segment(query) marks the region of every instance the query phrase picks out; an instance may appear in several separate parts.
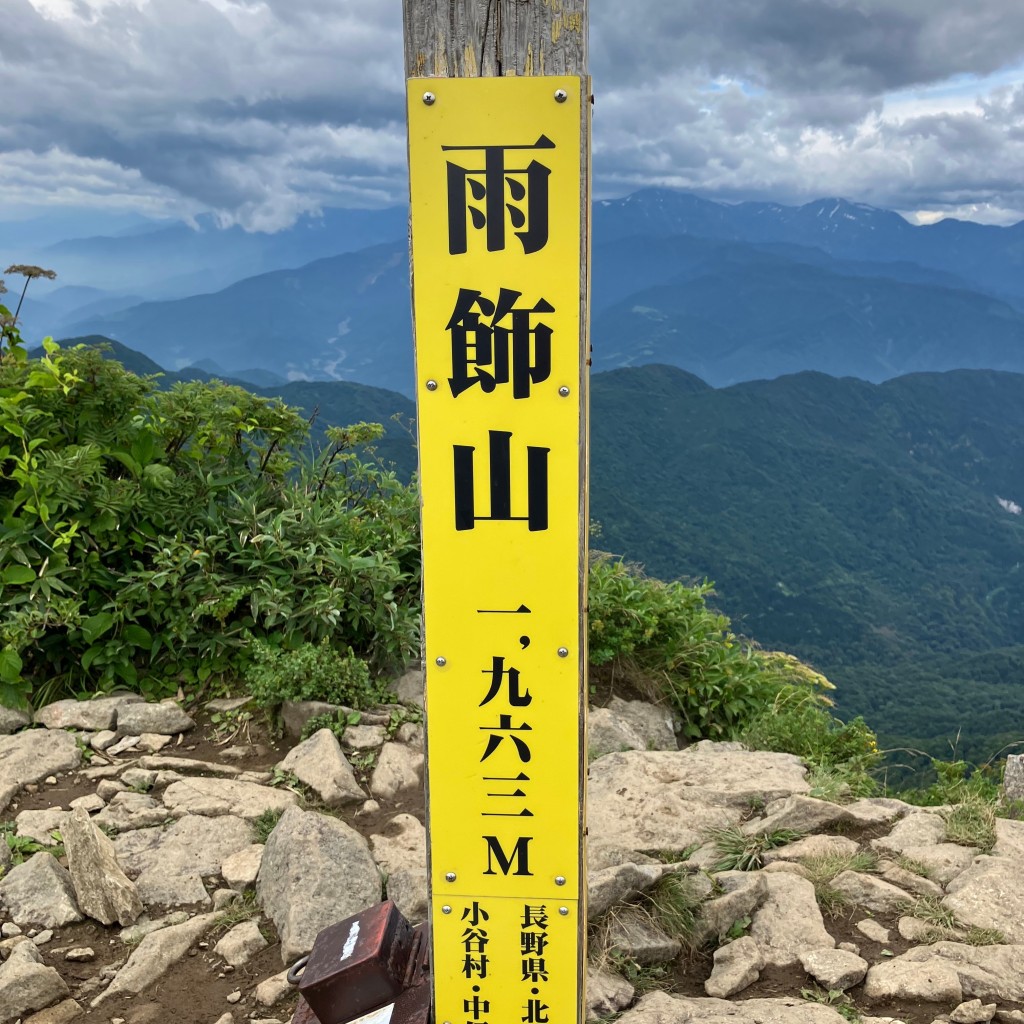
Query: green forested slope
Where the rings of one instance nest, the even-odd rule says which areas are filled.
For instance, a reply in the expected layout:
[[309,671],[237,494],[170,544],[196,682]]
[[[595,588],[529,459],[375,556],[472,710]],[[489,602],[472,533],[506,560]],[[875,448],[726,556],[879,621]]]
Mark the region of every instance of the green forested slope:
[[699,388],[691,376],[668,367],[649,367],[594,376],[592,417],[592,514],[602,524],[601,546],[628,553],[657,575],[709,577],[717,581],[720,605],[746,634],[805,657],[837,681],[842,711],[865,714],[883,737],[942,748],[960,729],[975,754],[1005,732],[1024,739],[1024,686],[1019,682],[1024,638],[1024,520],[1000,506],[997,498],[1024,504],[1024,376],[980,370],[910,376],[879,385],[809,373],[717,390]]

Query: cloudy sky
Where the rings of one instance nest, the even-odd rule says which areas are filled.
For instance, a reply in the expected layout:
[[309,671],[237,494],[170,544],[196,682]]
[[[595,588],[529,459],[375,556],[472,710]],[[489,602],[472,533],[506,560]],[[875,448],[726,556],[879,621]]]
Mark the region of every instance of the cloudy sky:
[[[591,71],[595,80],[595,191],[599,197],[617,196],[649,184],[670,185],[722,200],[769,199],[792,204],[831,194],[896,209],[922,221],[949,215],[1003,225],[1024,219],[1024,2],[1019,0],[591,0]],[[0,0],[0,220],[58,208],[89,208],[187,218],[205,212],[253,230],[275,230],[322,206],[378,206],[405,199],[401,0]]]

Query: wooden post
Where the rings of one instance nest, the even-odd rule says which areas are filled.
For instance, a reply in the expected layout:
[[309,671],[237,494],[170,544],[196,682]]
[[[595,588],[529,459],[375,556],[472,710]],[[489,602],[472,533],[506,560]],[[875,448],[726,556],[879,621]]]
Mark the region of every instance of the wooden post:
[[410,157],[411,233],[423,546],[429,860],[435,1020],[440,1024],[573,1024],[584,1019],[586,907],[585,812],[587,668],[586,621],[589,350],[590,118],[586,0],[403,0]]

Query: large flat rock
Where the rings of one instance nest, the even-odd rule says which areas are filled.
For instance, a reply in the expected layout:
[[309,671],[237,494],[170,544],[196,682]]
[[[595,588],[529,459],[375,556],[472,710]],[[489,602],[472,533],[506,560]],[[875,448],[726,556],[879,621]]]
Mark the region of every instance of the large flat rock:
[[808,792],[805,768],[795,755],[737,750],[708,744],[680,751],[628,752],[608,754],[591,764],[588,794],[588,825],[591,844],[611,843],[632,850],[682,849],[700,841],[708,829],[737,823],[752,803]]
[[164,805],[177,815],[192,814],[211,816],[231,815],[252,820],[258,817],[266,810],[283,811],[298,804],[297,796],[289,791],[231,779],[191,778],[171,784],[165,792],[163,799]]
[[20,788],[28,783],[36,783],[48,776],[78,768],[81,763],[82,754],[72,734],[57,730],[31,729],[7,736],[0,737],[0,812],[4,809]]
[[979,856],[972,865],[950,882],[947,895],[943,902],[964,925],[991,928],[1000,931],[1008,942],[1024,946],[1024,866],[1019,859]]
[[673,996],[661,991],[653,991],[642,997],[638,1003],[619,1018],[619,1024],[687,1024],[692,1021],[696,1024],[844,1024],[844,1019],[834,1008],[797,997],[773,999],[766,998],[738,1000]]

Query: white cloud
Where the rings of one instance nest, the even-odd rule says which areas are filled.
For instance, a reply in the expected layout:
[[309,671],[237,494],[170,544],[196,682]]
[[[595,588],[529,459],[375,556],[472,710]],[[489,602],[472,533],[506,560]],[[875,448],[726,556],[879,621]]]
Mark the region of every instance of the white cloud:
[[[606,196],[649,184],[673,185],[723,199],[759,198],[790,202],[837,194],[898,209],[923,220],[950,213],[1001,222],[1024,218],[1024,4],[1012,0],[801,0],[636,0],[628,5],[592,4],[591,45],[597,100],[594,135],[596,192]],[[272,230],[321,205],[376,205],[402,201],[405,194],[401,13],[398,0],[368,4],[358,0],[5,0],[0,46],[0,89],[5,97],[5,117],[0,125],[0,207],[50,195],[53,202],[107,203],[190,216],[204,210],[252,229]]]

